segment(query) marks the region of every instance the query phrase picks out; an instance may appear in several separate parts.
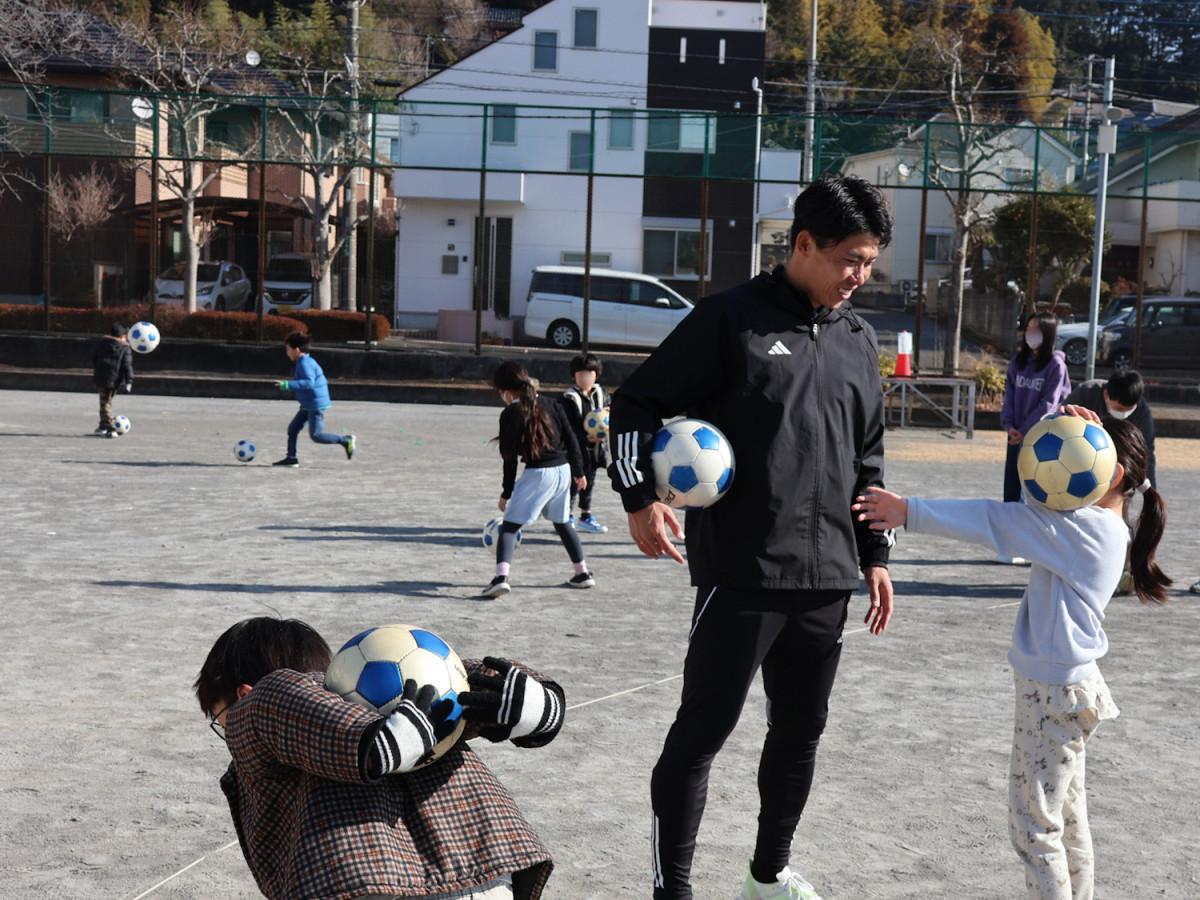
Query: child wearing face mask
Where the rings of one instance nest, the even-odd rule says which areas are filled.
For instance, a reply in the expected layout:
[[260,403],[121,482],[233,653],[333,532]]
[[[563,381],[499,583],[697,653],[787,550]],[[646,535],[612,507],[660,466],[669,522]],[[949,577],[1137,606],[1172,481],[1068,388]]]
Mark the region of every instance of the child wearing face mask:
[[1148,450],[1147,475],[1153,487],[1157,488],[1155,449],[1155,426],[1150,406],[1144,395],[1144,382],[1142,377],[1135,369],[1115,370],[1107,380],[1096,379],[1082,383],[1070,393],[1066,403],[1088,408],[1102,417],[1107,416],[1116,419],[1127,419],[1141,431]]
[[1064,354],[1054,349],[1058,320],[1052,313],[1038,313],[1027,320],[1020,349],[1008,366],[1001,420],[1008,437],[1008,443],[1004,477],[1004,502],[1017,502],[1021,501],[1021,486],[1017,468],[1017,459],[1024,436],[1032,426],[1063,404],[1072,388]]

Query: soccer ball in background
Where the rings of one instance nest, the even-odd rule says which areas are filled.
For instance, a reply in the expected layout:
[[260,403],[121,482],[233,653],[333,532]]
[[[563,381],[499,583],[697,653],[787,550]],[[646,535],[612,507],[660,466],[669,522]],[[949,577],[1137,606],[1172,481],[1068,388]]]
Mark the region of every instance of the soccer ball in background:
[[1102,426],[1072,415],[1052,415],[1039,422],[1025,435],[1018,458],[1018,472],[1026,493],[1031,498],[1056,511],[1071,511],[1091,505],[1104,496],[1111,484],[1117,462],[1116,451],[1109,436]]
[[256,455],[256,446],[253,442],[244,439],[238,441],[233,451],[236,458],[241,462],[247,463],[252,461]]
[[[493,549],[496,545],[499,535],[499,528],[503,521],[503,517],[495,517],[488,521],[483,528],[482,537],[482,543],[485,549]],[[519,529],[516,533],[516,544],[519,546],[523,538],[522,530]]]
[[469,690],[466,670],[460,658],[448,644],[433,632],[415,626],[392,624],[366,630],[347,641],[332,659],[325,673],[325,687],[348,701],[364,706],[386,717],[402,700],[404,682],[409,679],[416,680],[418,687],[431,684],[436,692],[435,703],[443,699],[455,701],[449,718],[457,723],[455,729],[434,747],[431,763],[449,750],[460,737],[465,727],[458,695]]
[[127,333],[130,345],[134,351],[143,354],[147,354],[153,351],[159,345],[160,337],[157,327],[149,322],[141,321],[134,324]]
[[605,407],[598,410],[591,410],[584,415],[583,422],[583,427],[588,436],[600,442],[607,440],[609,428],[609,408]]
[[123,435],[128,433],[131,429],[131,422],[127,416],[119,415],[114,418],[114,430],[119,434]]
[[697,419],[680,419],[664,425],[657,433],[653,441],[652,460],[657,493],[661,501],[674,508],[700,509],[710,506],[726,493],[733,481],[735,466],[733,449],[728,440],[713,424]]

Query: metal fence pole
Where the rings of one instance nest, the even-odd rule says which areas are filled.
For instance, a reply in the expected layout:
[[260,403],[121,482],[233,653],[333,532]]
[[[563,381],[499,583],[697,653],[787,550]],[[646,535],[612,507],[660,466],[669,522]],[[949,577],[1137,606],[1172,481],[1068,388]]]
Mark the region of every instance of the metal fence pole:
[[914,374],[919,373],[922,336],[922,325],[925,308],[925,256],[928,200],[928,180],[930,137],[930,129],[927,125],[925,130],[921,188],[921,205],[918,241],[918,268],[915,313],[913,358]]
[[476,230],[475,265],[475,320],[474,351],[477,356],[481,355],[482,337],[482,314],[485,297],[483,259],[483,252],[486,236],[486,190],[488,125],[489,107],[485,104],[482,109],[482,141],[478,218]]
[[1035,146],[1033,176],[1033,194],[1030,207],[1029,238],[1027,261],[1027,279],[1025,305],[1025,313],[1032,313],[1035,307],[1038,275],[1037,266],[1038,222],[1040,200],[1038,190],[1039,186],[1038,175],[1040,148],[1040,128],[1035,131]]
[[258,265],[256,284],[256,332],[257,340],[261,345],[265,340],[265,270],[267,263],[267,226],[266,177],[267,154],[266,150],[267,130],[267,110],[265,99],[260,107],[260,156],[258,168]]
[[160,152],[159,137],[160,120],[158,96],[153,98],[151,178],[149,254],[149,320],[154,323],[157,310],[157,289],[156,284],[160,266],[159,171],[159,156]]
[[371,103],[371,138],[367,170],[369,181],[368,196],[367,251],[366,266],[367,270],[366,299],[358,304],[364,312],[364,335],[365,349],[370,352],[373,333],[372,320],[375,298],[374,259],[375,252],[376,200],[376,141],[377,101],[373,99]]
[[701,185],[701,198],[698,279],[696,300],[699,301],[705,295],[706,275],[709,263],[707,250],[708,238],[709,192],[710,154],[709,156],[710,115],[705,114],[703,171]]
[[586,186],[586,205],[583,292],[583,316],[581,342],[582,351],[587,354],[589,345],[590,317],[591,267],[594,185],[595,119],[595,109],[590,110],[589,153],[588,170]]
[[1148,195],[1152,140],[1151,133],[1146,133],[1144,141],[1143,177],[1141,211],[1137,297],[1135,303],[1134,340],[1132,362],[1134,368],[1139,368],[1141,360],[1142,338],[1142,319],[1145,290],[1145,277],[1147,246],[1148,208]]
[[52,166],[52,140],[50,123],[53,107],[53,98],[48,91],[43,91],[43,109],[46,116],[44,138],[43,209],[42,221],[43,239],[43,269],[42,278],[43,300],[43,323],[45,332],[49,333],[51,329],[51,287],[52,289],[50,205]]

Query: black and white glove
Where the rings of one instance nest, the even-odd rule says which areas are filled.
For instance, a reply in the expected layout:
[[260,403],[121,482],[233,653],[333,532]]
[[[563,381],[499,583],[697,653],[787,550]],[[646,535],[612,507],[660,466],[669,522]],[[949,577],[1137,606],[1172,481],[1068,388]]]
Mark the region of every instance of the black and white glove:
[[538,744],[547,742],[562,728],[564,714],[563,696],[560,690],[549,689],[507,660],[485,656],[482,663],[499,674],[495,677],[476,670],[468,678],[472,690],[459,695],[458,700],[463,709],[462,718],[478,723],[480,735],[494,742],[506,740],[535,739]]
[[453,731],[458,723],[448,718],[455,706],[452,700],[446,698],[435,703],[436,690],[431,684],[419,687],[414,679],[405,681],[401,702],[387,717],[375,737],[373,748],[377,765],[368,766],[370,771],[382,774],[410,772],[428,760],[434,746]]

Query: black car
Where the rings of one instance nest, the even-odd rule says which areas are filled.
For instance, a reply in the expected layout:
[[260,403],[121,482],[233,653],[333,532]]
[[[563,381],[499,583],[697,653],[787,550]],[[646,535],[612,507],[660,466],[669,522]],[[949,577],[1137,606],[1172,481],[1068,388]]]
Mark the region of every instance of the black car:
[[[1200,345],[1200,297],[1150,296],[1143,300],[1140,365],[1147,367],[1170,368],[1190,368],[1200,366],[1200,355],[1195,351]],[[1135,326],[1133,310],[1131,308],[1126,315],[1113,321],[1104,330],[1099,343],[1099,359],[1119,370],[1133,365]]]

